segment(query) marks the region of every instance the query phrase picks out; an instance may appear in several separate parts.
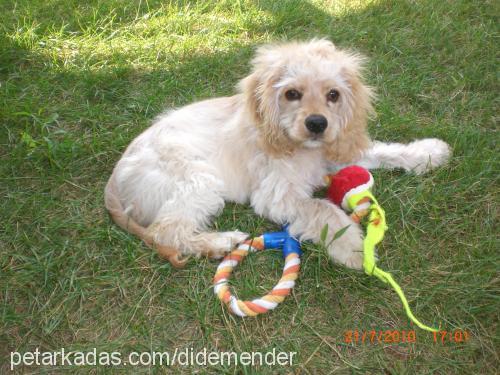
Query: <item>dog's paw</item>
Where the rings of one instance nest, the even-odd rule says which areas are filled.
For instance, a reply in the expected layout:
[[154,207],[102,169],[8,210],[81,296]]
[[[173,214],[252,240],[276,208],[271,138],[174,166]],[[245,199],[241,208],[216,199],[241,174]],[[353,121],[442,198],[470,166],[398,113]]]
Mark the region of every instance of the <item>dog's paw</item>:
[[346,259],[344,265],[350,268],[359,270],[362,269],[363,265],[364,258],[362,250],[358,251],[356,251],[352,252],[350,256]]
[[347,230],[338,238],[333,241],[328,248],[328,252],[334,261],[334,262],[342,264],[350,268],[357,269],[361,269],[363,265],[363,233],[359,225],[353,222],[352,222]]
[[229,231],[227,232],[217,232],[213,233],[214,237],[211,242],[212,247],[211,252],[211,258],[216,259],[220,259],[227,253],[235,249],[238,245],[244,241],[249,238],[249,234],[238,231]]
[[451,148],[447,143],[439,139],[432,138],[414,141],[408,145],[411,150],[410,156],[415,161],[406,169],[412,171],[417,174],[422,174],[446,163],[450,157],[451,153]]
[[230,239],[231,243],[231,250],[233,249],[243,242],[249,238],[249,234],[242,232],[235,230],[237,231],[220,232],[219,234],[225,237]]

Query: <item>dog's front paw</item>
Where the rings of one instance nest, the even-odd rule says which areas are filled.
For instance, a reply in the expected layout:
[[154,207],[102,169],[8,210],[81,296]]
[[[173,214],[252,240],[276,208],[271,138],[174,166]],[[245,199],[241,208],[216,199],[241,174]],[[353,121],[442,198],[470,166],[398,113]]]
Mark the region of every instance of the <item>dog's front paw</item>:
[[415,141],[409,144],[410,155],[408,159],[413,160],[412,165],[405,169],[412,171],[417,174],[421,174],[433,169],[446,163],[451,155],[451,149],[447,143],[439,139],[432,138]]
[[249,234],[236,230],[237,231],[221,232],[220,231],[220,235],[224,236],[230,239],[231,241],[231,249],[235,248],[240,244],[249,238]]
[[212,235],[214,236],[212,243],[211,258],[215,259],[219,259],[223,257],[227,253],[233,250],[240,244],[249,238],[249,234],[238,231],[229,231],[227,232],[216,232]]
[[342,264],[350,268],[357,269],[361,269],[363,265],[363,233],[359,225],[353,222],[352,222],[349,227],[340,237],[335,239],[329,246],[328,251],[329,254],[336,263]]
[[361,270],[363,266],[364,257],[362,249],[357,251],[353,251],[351,254],[345,261],[344,265],[350,268],[355,269]]

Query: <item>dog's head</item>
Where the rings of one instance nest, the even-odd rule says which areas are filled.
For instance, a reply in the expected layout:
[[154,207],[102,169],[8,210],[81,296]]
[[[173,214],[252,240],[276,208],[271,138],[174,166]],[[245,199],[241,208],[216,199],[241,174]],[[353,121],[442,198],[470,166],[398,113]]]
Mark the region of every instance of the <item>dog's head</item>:
[[247,108],[260,132],[260,140],[266,152],[279,156],[291,155],[297,148],[323,148],[328,159],[339,162],[349,162],[357,159],[369,143],[366,131],[367,118],[372,109],[371,104],[372,90],[363,84],[360,75],[362,59],[359,55],[339,50],[328,40],[314,40],[309,42],[298,42],[260,47],[253,61],[253,72],[239,83],[247,104]]

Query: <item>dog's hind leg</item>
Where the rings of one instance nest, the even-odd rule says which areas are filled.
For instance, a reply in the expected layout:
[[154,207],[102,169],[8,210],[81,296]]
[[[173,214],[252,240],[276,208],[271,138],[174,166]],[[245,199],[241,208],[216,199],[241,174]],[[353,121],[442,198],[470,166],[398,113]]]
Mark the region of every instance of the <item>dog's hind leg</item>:
[[210,224],[212,218],[221,212],[224,206],[224,200],[217,186],[221,186],[214,176],[200,174],[191,177],[188,181],[179,182],[172,196],[163,203],[153,222],[148,228],[148,232],[154,240],[154,244],[161,256],[163,249],[175,249],[180,251],[182,255],[207,256],[213,258],[221,257],[247,238],[247,234],[237,231],[221,232],[207,231],[206,229]]

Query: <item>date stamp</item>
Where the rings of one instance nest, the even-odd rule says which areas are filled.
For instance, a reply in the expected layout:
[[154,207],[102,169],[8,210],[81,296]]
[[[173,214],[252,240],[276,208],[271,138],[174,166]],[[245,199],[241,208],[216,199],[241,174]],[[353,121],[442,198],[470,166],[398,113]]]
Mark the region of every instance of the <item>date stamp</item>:
[[344,342],[351,344],[369,344],[392,343],[402,343],[406,342],[411,343],[416,342],[417,339],[415,330],[374,330],[364,331],[352,330],[348,330],[344,332]]
[[[416,343],[418,339],[416,330],[397,330],[389,329],[387,330],[348,330],[344,332],[344,342],[348,344],[387,344],[410,343]],[[434,343],[443,345],[448,344],[455,344],[468,342],[470,338],[469,332],[465,330],[456,330],[450,331],[442,330],[437,332],[432,333],[432,338]]]

